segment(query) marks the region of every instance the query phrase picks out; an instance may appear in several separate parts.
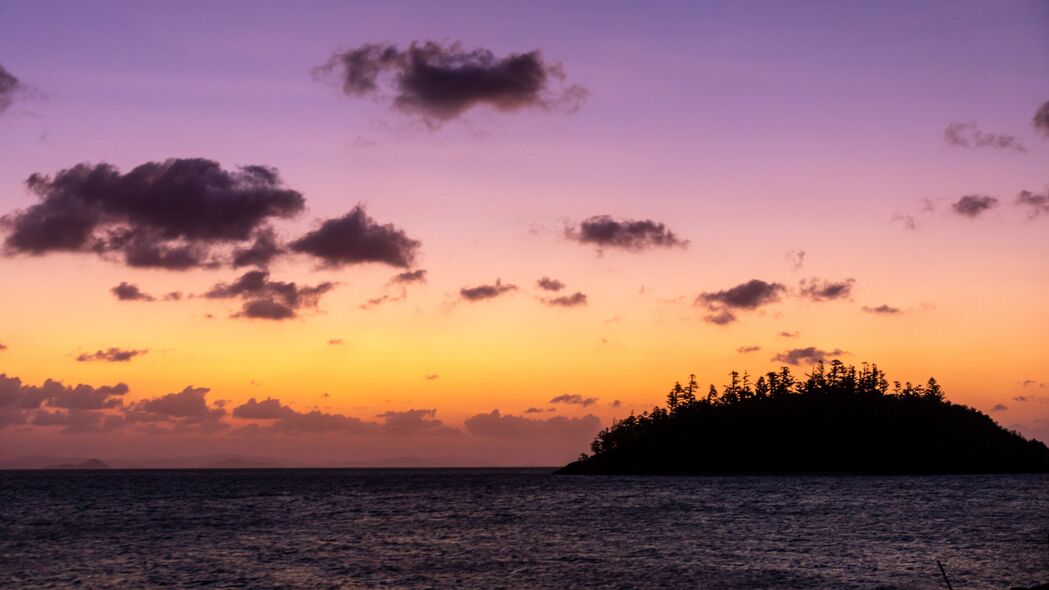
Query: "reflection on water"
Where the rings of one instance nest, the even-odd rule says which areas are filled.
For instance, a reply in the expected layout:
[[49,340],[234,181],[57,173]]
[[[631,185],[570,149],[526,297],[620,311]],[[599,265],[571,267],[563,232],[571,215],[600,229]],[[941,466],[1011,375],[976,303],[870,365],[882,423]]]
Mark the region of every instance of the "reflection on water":
[[956,588],[1003,588],[1048,579],[1049,476],[885,477],[736,477],[660,478],[552,476],[548,470],[348,470],[0,472],[0,587],[78,584],[89,587],[120,587],[214,585],[230,587],[473,587],[477,588],[650,587],[717,588],[943,588],[936,560],[943,560]]

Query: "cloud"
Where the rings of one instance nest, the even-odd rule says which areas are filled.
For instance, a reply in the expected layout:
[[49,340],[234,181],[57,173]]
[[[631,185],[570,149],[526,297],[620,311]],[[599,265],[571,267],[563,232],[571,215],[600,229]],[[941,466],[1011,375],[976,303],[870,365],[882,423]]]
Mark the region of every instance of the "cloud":
[[736,349],[736,353],[745,354],[760,351],[762,348],[759,346],[741,346]]
[[505,293],[517,290],[516,286],[512,284],[502,284],[501,279],[497,279],[495,283],[491,285],[481,285],[473,287],[465,287],[460,289],[460,296],[464,299],[472,302],[495,298]]
[[634,252],[638,252],[655,248],[671,248],[675,247],[686,248],[690,242],[679,238],[662,223],[646,220],[615,219],[607,215],[597,215],[589,218],[574,226],[565,229],[565,237],[572,241],[595,246],[600,250],[607,248],[616,248]]
[[39,203],[5,216],[4,224],[9,230],[4,243],[7,254],[43,255],[54,252],[92,253],[110,258],[115,256],[130,266],[179,270],[216,266],[229,261],[230,254],[215,250],[219,247],[230,247],[249,240],[274,219],[295,217],[305,208],[302,194],[283,187],[275,169],[258,166],[244,166],[235,171],[224,170],[214,161],[197,158],[144,163],[124,175],[110,164],[80,164],[51,176],[32,174],[25,184],[39,197]]
[[999,202],[997,198],[988,196],[978,195],[965,195],[956,202],[951,205],[952,210],[957,214],[971,218],[976,218],[984,212],[997,206]]
[[555,404],[559,403],[564,404],[580,405],[584,407],[590,406],[598,401],[598,398],[592,397],[584,397],[578,394],[561,394],[551,399],[548,403]]
[[835,349],[831,351],[826,351],[812,347],[796,348],[776,355],[770,360],[785,363],[791,365],[798,365],[803,362],[815,363],[825,361],[832,358],[847,354],[845,350]]
[[704,318],[708,322],[722,325],[730,323],[737,319],[732,310],[752,310],[779,301],[781,294],[786,291],[786,287],[779,283],[769,283],[756,278],[728,289],[712,292],[704,292],[697,296],[694,303],[705,307],[712,312]]
[[118,300],[125,301],[155,301],[154,297],[143,292],[136,285],[122,282],[110,290]]
[[423,377],[427,381],[433,381],[439,379],[439,374],[428,374]]
[[269,227],[257,229],[254,235],[254,241],[250,246],[234,249],[232,253],[232,267],[237,268],[248,266],[266,267],[276,258],[285,252],[283,246],[279,243],[275,230]]
[[585,439],[593,436],[601,428],[600,420],[595,416],[589,414],[583,417],[571,418],[557,416],[546,419],[535,419],[501,413],[497,408],[488,413],[477,414],[465,420],[464,425],[469,433],[480,436],[514,438],[543,438],[568,437]]
[[778,336],[785,338],[796,338],[800,336],[800,332],[796,331],[781,331]]
[[556,411],[552,408],[543,409],[535,407],[530,407],[523,411],[524,414],[544,413]]
[[0,64],[0,115],[13,104],[16,92],[20,90],[23,86],[21,82]]
[[321,296],[334,288],[336,284],[329,282],[324,282],[317,285],[299,287],[295,282],[269,281],[269,272],[264,270],[253,270],[247,272],[231,284],[219,283],[203,295],[205,298],[218,299],[239,298],[243,300],[242,310],[233,317],[279,320],[295,318],[299,310],[316,308]]
[[802,280],[799,285],[799,295],[804,298],[817,302],[848,298],[851,294],[853,284],[856,282],[851,277],[841,281],[829,281],[813,278],[812,279]]
[[384,98],[392,95],[392,105],[401,112],[418,116],[431,126],[456,118],[472,108],[484,105],[502,112],[511,112],[530,107],[571,112],[579,108],[586,97],[587,91],[579,85],[566,85],[563,70],[559,63],[546,61],[538,50],[499,58],[486,49],[464,50],[458,42],[446,45],[431,41],[423,43],[414,42],[403,50],[392,44],[367,44],[334,54],[328,62],[313,71],[317,77],[336,77],[344,94],[351,97],[375,96]]
[[[116,385],[93,387],[82,384],[70,387],[48,378],[41,386],[26,385],[18,378],[0,374],[0,429],[10,426],[34,423],[41,426],[63,426],[65,432],[84,432],[101,430],[107,412],[122,406],[124,397],[129,391],[128,386],[122,383]],[[61,410],[57,412],[48,411],[51,409]]]
[[1045,383],[1032,379],[1026,379],[1021,382],[1021,386],[1025,388],[1029,387],[1036,386],[1043,388],[1045,387]]
[[621,407],[622,403],[620,400],[616,399],[617,400],[613,400],[608,404],[612,407],[616,408]]
[[368,215],[362,206],[358,205],[344,216],[323,221],[319,228],[290,243],[289,247],[292,251],[311,255],[320,259],[323,267],[332,268],[365,263],[380,263],[398,267],[409,267],[414,261],[421,242],[408,238],[403,231],[390,224],[381,225]]
[[978,128],[975,122],[952,122],[946,128],[943,135],[945,142],[949,145],[973,149],[985,148],[1022,153],[1026,153],[1027,149],[1019,139],[1012,135],[989,133],[983,131]]
[[875,307],[863,306],[862,309],[864,312],[877,314],[888,315],[898,314],[902,312],[899,308],[893,307],[886,304],[883,304]]
[[908,230],[915,231],[921,226],[918,221],[914,216],[894,213],[891,219],[892,222],[898,222],[902,223],[903,227]]
[[379,424],[363,421],[357,418],[339,414],[325,413],[318,410],[299,412],[283,404],[278,399],[268,398],[260,402],[252,398],[245,403],[232,409],[232,415],[238,418],[264,421],[269,423],[261,427],[256,424],[236,430],[240,434],[256,434],[273,433],[296,434],[310,434],[332,432],[340,432],[352,434],[374,433],[379,431]]
[[158,397],[144,400],[134,406],[135,410],[147,413],[173,418],[182,418],[197,421],[213,420],[225,415],[225,409],[218,407],[209,407],[205,398],[210,389],[205,387],[196,387],[188,386],[179,392],[165,394]]
[[795,250],[791,249],[786,254],[786,258],[790,263],[793,270],[798,270],[803,267],[806,255],[806,250]]
[[999,403],[999,404],[994,405],[992,409],[990,410],[993,412],[997,412],[1006,411],[1010,408],[1004,404]]
[[383,428],[387,434],[396,435],[432,435],[459,434],[460,430],[445,425],[439,420],[434,418],[436,409],[411,409],[403,412],[388,411],[378,416],[384,420]]
[[424,269],[419,269],[412,271],[406,271],[398,274],[391,278],[389,282],[391,284],[402,285],[418,283],[425,283],[427,278],[427,271]]
[[1049,214],[1049,192],[1042,194],[1033,193],[1033,192],[1024,190],[1017,196],[1016,205],[1028,208],[1028,217],[1032,219],[1044,213]]
[[344,339],[338,338],[328,339],[328,344],[331,345],[341,345],[345,343]]
[[1048,137],[1049,137],[1049,102],[1045,102],[1036,112],[1032,120],[1034,127],[1040,131]]
[[0,343],[0,351],[4,351],[8,349],[8,346],[4,344]]
[[99,361],[110,362],[126,362],[131,360],[137,356],[143,355],[149,352],[148,349],[137,350],[129,349],[128,350],[111,347],[111,348],[100,350],[90,354],[86,353],[81,354],[75,359],[79,362]]
[[544,303],[551,306],[572,307],[585,306],[588,301],[587,295],[581,292],[572,293],[574,294],[551,298],[541,299]]
[[558,280],[549,278],[545,276],[536,281],[537,287],[543,290],[556,292],[561,290],[565,287],[564,283]]

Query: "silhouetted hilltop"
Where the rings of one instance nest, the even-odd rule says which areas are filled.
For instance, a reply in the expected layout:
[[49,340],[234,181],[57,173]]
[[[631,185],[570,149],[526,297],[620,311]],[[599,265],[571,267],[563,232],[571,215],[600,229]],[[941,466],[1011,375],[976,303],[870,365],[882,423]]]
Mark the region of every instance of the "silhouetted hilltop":
[[75,464],[65,463],[51,466],[47,469],[64,470],[93,470],[110,469],[110,466],[98,459],[91,459]]
[[748,376],[733,372],[731,382],[720,393],[713,387],[701,398],[693,375],[687,387],[676,384],[668,395],[667,407],[622,419],[598,434],[587,455],[559,470],[565,474],[686,474],[709,473],[994,473],[1049,472],[1049,447],[1000,426],[988,416],[972,408],[948,402],[934,378],[924,385],[894,383],[892,388],[877,366],[852,367],[835,360],[828,368],[821,363],[803,380],[796,380],[787,368],[762,376],[752,385]]

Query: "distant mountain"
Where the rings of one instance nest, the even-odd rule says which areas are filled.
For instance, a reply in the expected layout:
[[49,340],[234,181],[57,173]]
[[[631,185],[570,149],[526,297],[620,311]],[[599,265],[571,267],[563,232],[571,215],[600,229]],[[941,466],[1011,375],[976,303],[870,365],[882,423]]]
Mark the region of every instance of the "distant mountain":
[[78,463],[61,463],[56,465],[52,465],[46,468],[48,469],[57,470],[107,470],[112,468],[109,465],[97,459],[91,459]]
[[591,453],[559,470],[564,474],[691,474],[714,473],[897,473],[904,474],[1049,472],[1049,447],[1000,426],[988,416],[972,408],[948,402],[934,378],[925,385],[897,384],[892,389],[878,366],[857,368],[834,361],[828,370],[820,363],[805,380],[796,380],[787,369],[765,375],[752,384],[747,376],[732,373],[732,382],[719,393],[714,387],[701,399],[693,377],[686,388],[677,383],[668,395],[667,407],[618,421],[597,435]]

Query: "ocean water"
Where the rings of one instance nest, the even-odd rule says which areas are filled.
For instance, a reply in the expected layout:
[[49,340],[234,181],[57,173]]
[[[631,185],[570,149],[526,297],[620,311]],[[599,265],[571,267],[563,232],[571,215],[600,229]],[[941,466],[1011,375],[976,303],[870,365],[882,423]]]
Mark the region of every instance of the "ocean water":
[[654,478],[555,476],[548,469],[479,470],[245,470],[0,472],[0,588],[46,587],[129,588],[163,587],[300,588],[835,588],[946,588],[935,561],[943,562],[955,589],[998,588],[1049,581],[1049,476],[883,477],[762,476]]

